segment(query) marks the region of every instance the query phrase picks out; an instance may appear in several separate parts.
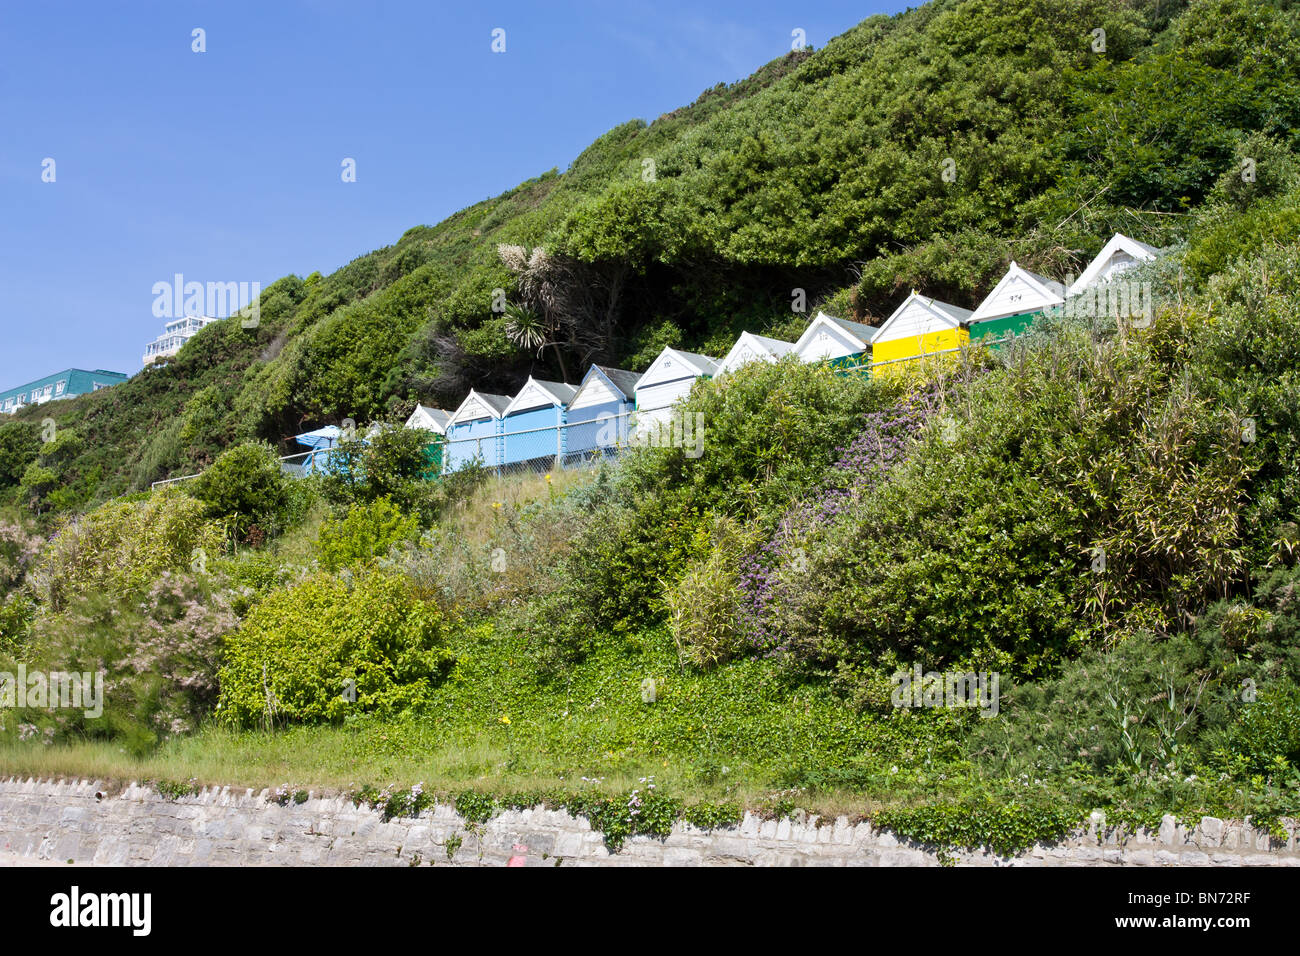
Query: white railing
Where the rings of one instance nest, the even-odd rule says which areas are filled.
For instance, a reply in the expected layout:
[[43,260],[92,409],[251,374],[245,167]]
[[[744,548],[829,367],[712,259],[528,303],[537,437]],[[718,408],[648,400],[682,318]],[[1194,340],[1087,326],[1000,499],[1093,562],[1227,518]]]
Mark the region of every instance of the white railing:
[[444,439],[442,443],[442,470],[445,475],[477,463],[499,475],[584,467],[617,454],[628,446],[634,427],[635,412],[606,413],[592,419],[471,437]]
[[156,481],[151,484],[151,490],[174,483],[200,477],[202,472],[188,475]]

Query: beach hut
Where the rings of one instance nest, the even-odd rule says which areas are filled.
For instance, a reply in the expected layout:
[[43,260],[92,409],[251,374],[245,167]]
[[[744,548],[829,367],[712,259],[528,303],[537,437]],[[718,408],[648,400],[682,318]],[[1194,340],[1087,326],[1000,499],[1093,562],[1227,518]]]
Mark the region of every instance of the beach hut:
[[442,473],[446,430],[452,414],[446,411],[417,404],[416,408],[406,422],[405,427],[409,429],[418,429],[431,433],[431,441],[425,447],[425,460],[428,467],[424,475],[425,479],[432,479]]
[[718,365],[716,375],[720,377],[726,373],[734,371],[751,362],[758,361],[772,363],[777,361],[794,350],[794,344],[743,331],[734,345]]
[[509,403],[503,414],[504,463],[514,463],[563,454],[562,442],[564,426],[566,422],[566,408],[576,391],[576,387],[563,383],[540,380],[530,377],[524,386]]
[[717,373],[718,360],[710,357],[666,347],[635,384],[635,427],[651,427],[670,420],[673,406],[688,395],[697,378],[710,378]]
[[295,440],[297,444],[314,450],[293,470],[302,475],[306,475],[325,471],[330,457],[329,450],[337,447],[342,432],[338,426],[330,425],[319,429],[296,435]]
[[565,453],[569,455],[609,450],[625,444],[629,433],[631,414],[635,410],[636,388],[642,374],[593,364],[568,405],[568,423],[564,440]]
[[794,353],[805,363],[827,361],[836,366],[853,366],[865,364],[868,360],[871,338],[880,330],[875,327],[830,316],[820,311],[794,345]]
[[891,370],[901,368],[905,360],[951,352],[959,348],[969,340],[965,325],[972,315],[968,310],[921,295],[914,290],[910,294],[872,336],[870,341],[873,370],[875,374],[889,374]]
[[449,419],[446,432],[445,471],[456,471],[478,458],[484,466],[493,467],[502,463],[502,421],[505,410],[512,400],[507,396],[488,394],[472,390]]
[[1106,282],[1142,262],[1152,260],[1159,255],[1159,249],[1117,233],[1112,237],[1075,282],[1070,285],[1066,294],[1072,297],[1095,285]]
[[990,346],[997,340],[1025,331],[1044,310],[1064,304],[1065,289],[1062,284],[1024,269],[1012,261],[1008,271],[970,317],[969,333],[972,340],[990,339]]
[[452,413],[446,411],[417,404],[415,409],[405,424],[405,428],[417,428],[430,431],[439,436],[445,436]]

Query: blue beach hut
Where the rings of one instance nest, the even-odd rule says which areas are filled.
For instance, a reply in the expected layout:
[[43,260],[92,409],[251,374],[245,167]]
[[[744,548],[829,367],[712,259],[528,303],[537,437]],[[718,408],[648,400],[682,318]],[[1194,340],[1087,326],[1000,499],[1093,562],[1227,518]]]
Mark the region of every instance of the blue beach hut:
[[446,472],[456,471],[477,459],[485,466],[494,467],[502,464],[502,420],[504,412],[511,400],[508,396],[494,395],[472,390],[450,418],[446,431],[447,441],[444,459]]
[[578,389],[568,384],[539,380],[531,377],[510,403],[503,414],[504,458],[505,463],[515,463],[564,454],[563,443],[563,427],[566,423],[566,408]]
[[588,371],[568,406],[568,425],[565,430],[564,445],[566,455],[587,454],[597,451],[610,451],[627,443],[630,427],[630,419],[636,405],[636,386],[641,377],[641,373],[594,365]]

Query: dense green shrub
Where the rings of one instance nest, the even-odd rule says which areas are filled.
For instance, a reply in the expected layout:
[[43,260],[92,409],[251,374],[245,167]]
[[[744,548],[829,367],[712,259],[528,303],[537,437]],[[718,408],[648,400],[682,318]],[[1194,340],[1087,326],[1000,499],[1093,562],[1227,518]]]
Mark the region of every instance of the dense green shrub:
[[407,582],[394,576],[368,572],[351,581],[320,574],[265,598],[252,609],[240,628],[225,641],[225,663],[221,672],[221,715],[226,722],[242,727],[338,721],[350,713],[392,714],[424,704],[452,661],[444,645],[445,620],[435,606],[415,599]]
[[[447,494],[437,480],[437,445],[431,442],[431,435],[423,430],[384,425],[341,441],[336,452],[329,457],[329,465],[322,482],[323,492],[328,500],[341,507],[387,498],[403,512],[417,517],[422,526],[428,526],[436,516]],[[476,477],[457,480],[455,487],[473,483]]]
[[1249,494],[1241,515],[1247,555],[1253,564],[1266,565],[1282,557],[1288,540],[1294,541],[1300,509],[1300,244],[1266,245],[1255,258],[1243,259],[1209,283],[1208,308],[1194,312],[1188,328],[1191,376],[1212,401],[1235,416],[1243,433],[1243,454],[1251,472],[1245,487]]
[[226,451],[195,481],[191,491],[196,498],[204,503],[206,516],[222,522],[236,540],[259,539],[283,529],[288,495],[288,480],[282,471],[277,455],[269,446],[247,443]]
[[821,662],[965,664],[1022,675],[1041,674],[1113,629],[1146,627],[1175,630],[1204,601],[1224,596],[1243,570],[1237,518],[1248,468],[1242,461],[1240,437],[1230,416],[1195,393],[1185,372],[1165,364],[1164,343],[1185,332],[1158,322],[1147,339],[1106,335],[1076,325],[1047,329],[1018,343],[1005,370],[975,378],[955,391],[946,412],[934,416],[907,458],[874,493],[852,503],[832,531],[811,544],[803,569],[788,566],[781,571],[789,598],[774,610],[800,658]]
[[1229,764],[1247,772],[1260,774],[1284,772],[1300,774],[1300,688],[1289,684],[1262,688],[1255,699],[1244,704],[1238,717],[1226,732],[1225,747],[1220,753],[1230,754]]
[[330,572],[366,564],[386,554],[393,545],[414,540],[418,534],[417,517],[403,514],[385,497],[370,502],[351,506],[342,517],[328,516],[321,527],[317,547],[321,567]]
[[625,464],[624,490],[629,499],[648,494],[676,497],[694,507],[730,514],[753,516],[766,515],[820,478],[847,435],[851,435],[865,414],[891,404],[900,390],[894,383],[839,373],[827,365],[804,365],[791,357],[776,363],[753,362],[716,381],[700,380],[679,412],[692,428],[687,432],[694,441],[641,449]]
[[0,426],[0,491],[18,484],[27,468],[38,456],[42,444],[39,426],[33,422],[8,422]]
[[42,425],[42,438],[49,438],[41,444],[38,453],[24,469],[19,484],[26,504],[37,516],[46,512],[66,512],[79,506],[90,496],[90,487],[99,476],[94,472],[86,472],[80,466],[80,459],[85,450],[85,440],[78,430],[68,427],[48,429],[52,419],[45,419]]
[[1300,229],[1300,192],[1294,191],[1275,199],[1260,202],[1241,211],[1226,206],[1205,215],[1206,222],[1187,250],[1184,261],[1188,274],[1198,282],[1206,282],[1212,277],[1227,271],[1234,263],[1243,258],[1254,258],[1266,245],[1292,240]]

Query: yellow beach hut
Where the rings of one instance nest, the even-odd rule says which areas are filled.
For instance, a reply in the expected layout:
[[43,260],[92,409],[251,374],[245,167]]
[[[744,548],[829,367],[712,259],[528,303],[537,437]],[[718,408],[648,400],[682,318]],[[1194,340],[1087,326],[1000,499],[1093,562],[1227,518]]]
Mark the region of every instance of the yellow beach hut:
[[955,351],[968,342],[968,334],[964,326],[972,314],[968,310],[921,295],[914,290],[870,338],[873,374],[887,374],[905,365],[905,360],[922,358]]

